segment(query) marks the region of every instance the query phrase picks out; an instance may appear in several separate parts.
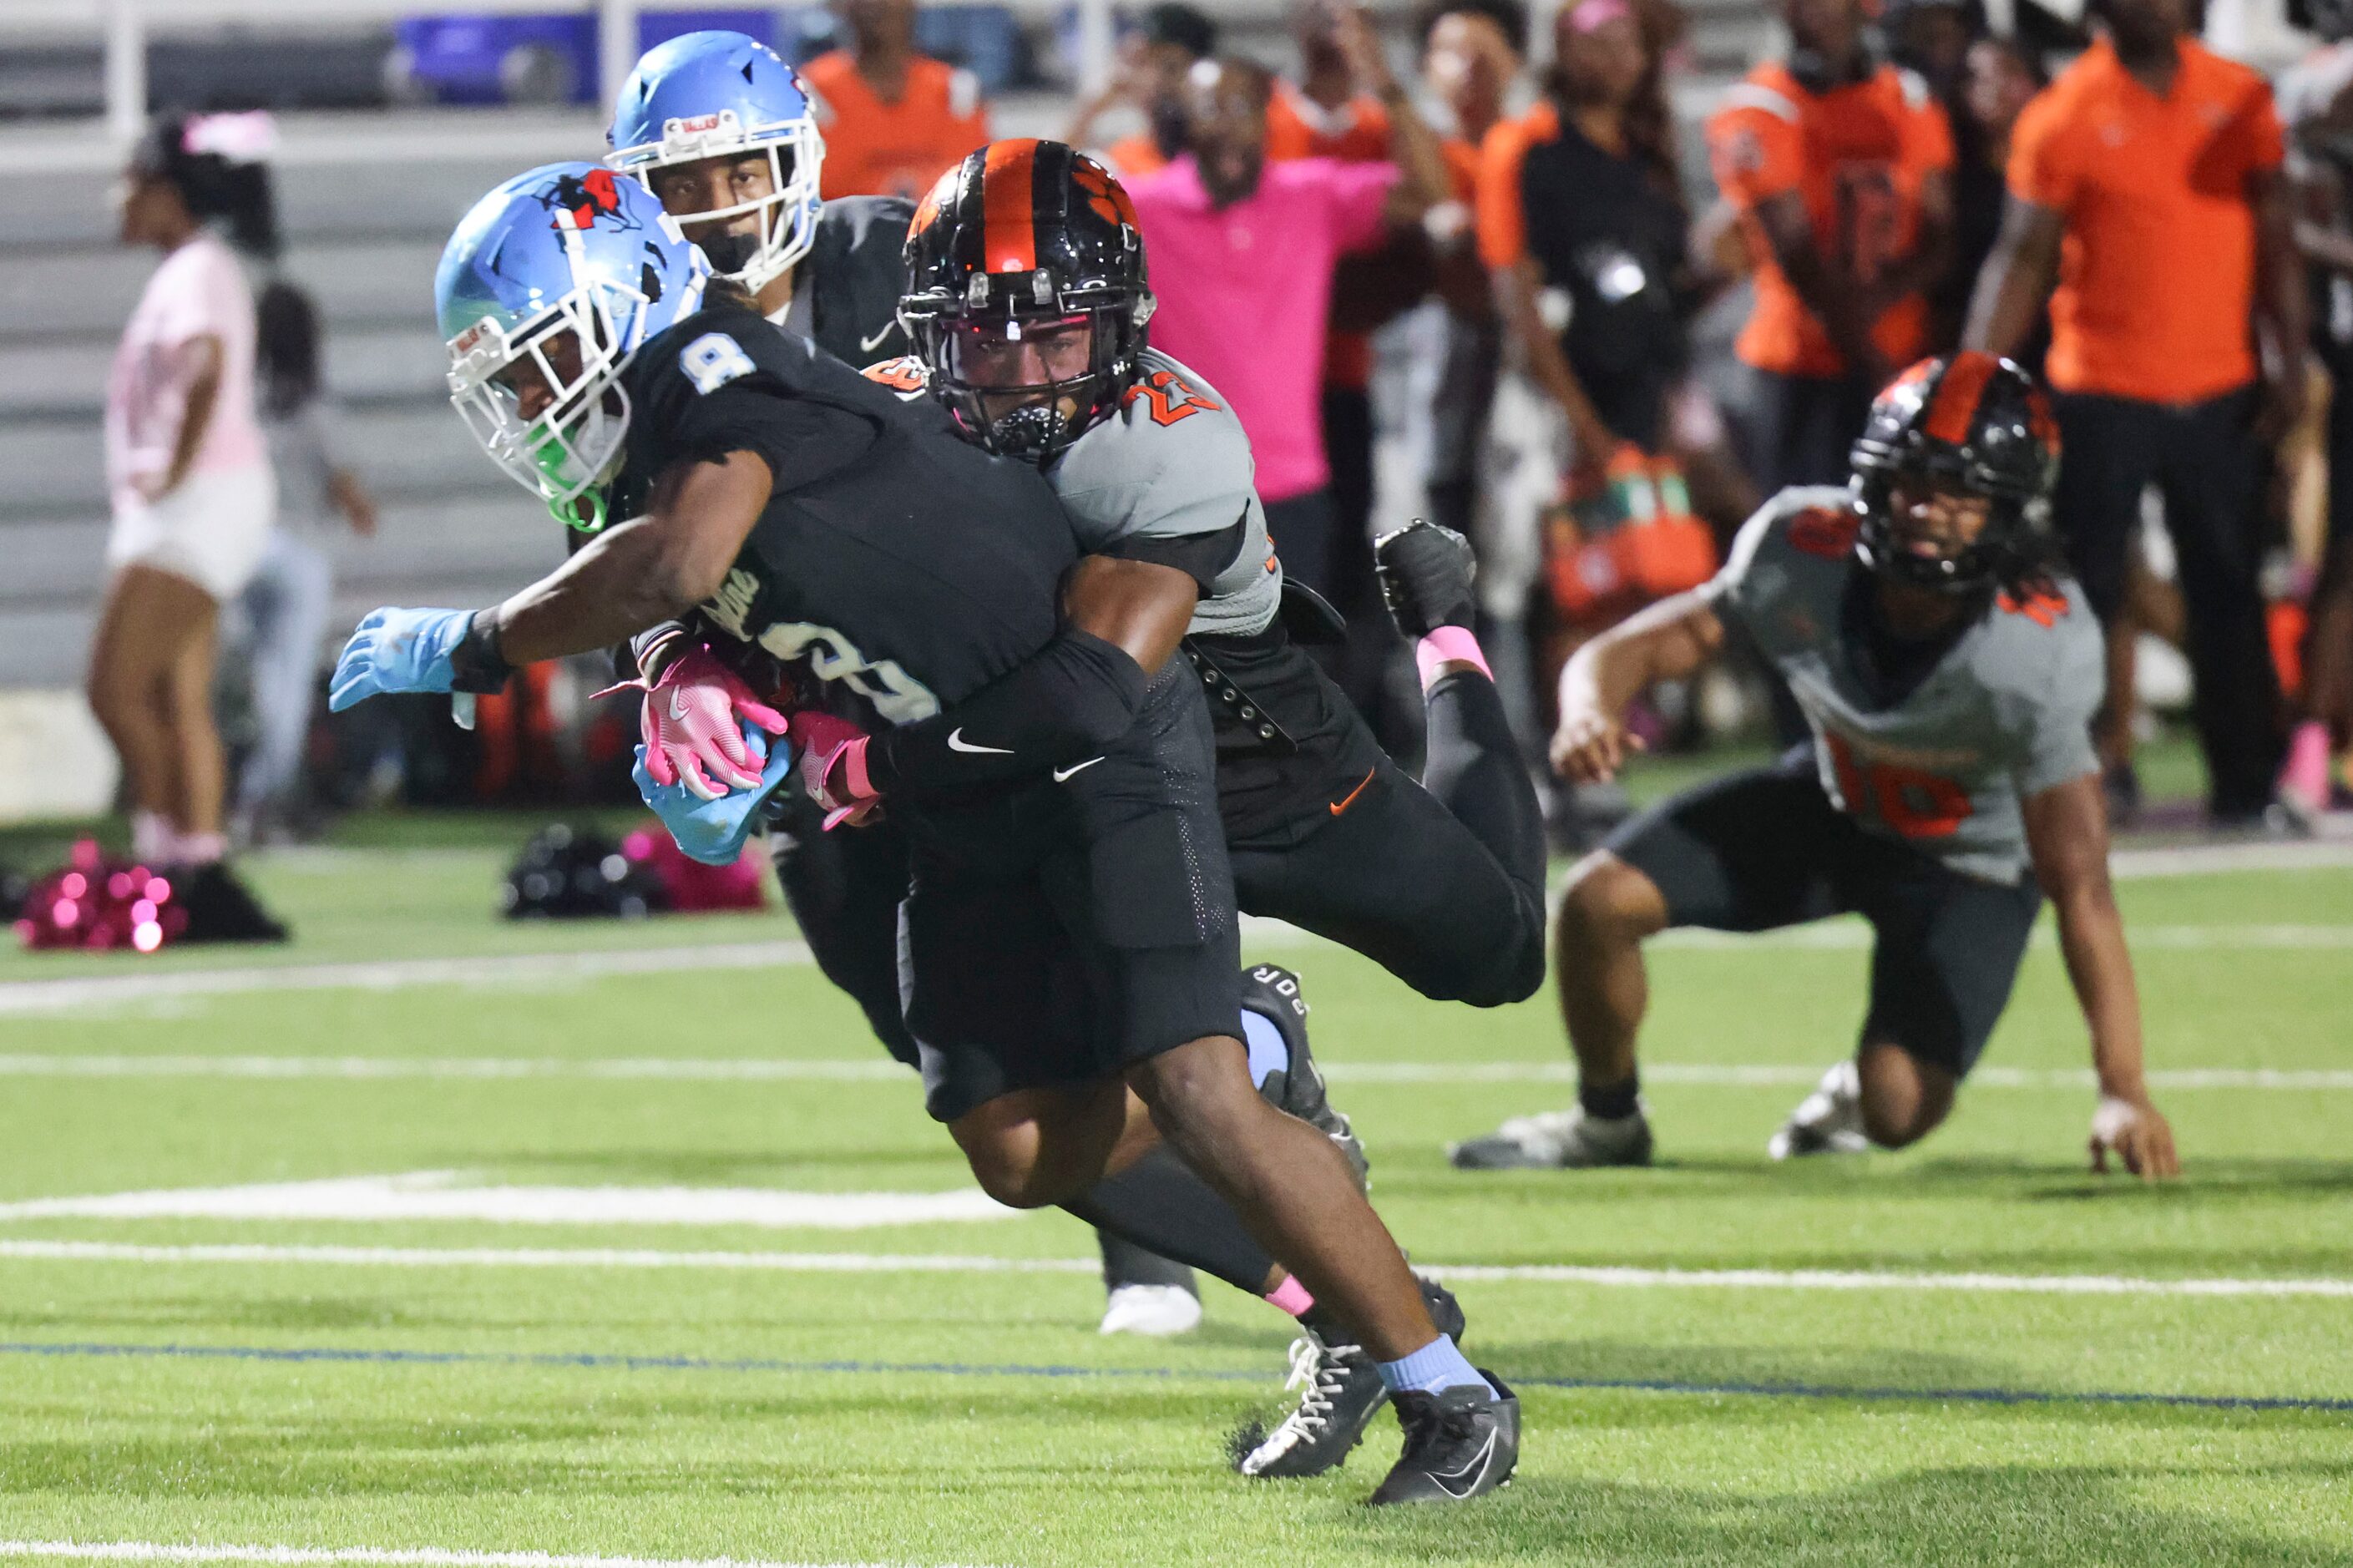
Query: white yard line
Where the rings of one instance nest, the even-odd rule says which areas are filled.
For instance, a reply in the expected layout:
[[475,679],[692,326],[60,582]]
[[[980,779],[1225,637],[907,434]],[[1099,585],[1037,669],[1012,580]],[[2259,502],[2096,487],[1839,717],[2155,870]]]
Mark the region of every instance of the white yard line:
[[[180,1265],[195,1263],[346,1265],[415,1268],[551,1268],[801,1272],[1032,1273],[1096,1275],[1101,1266],[1093,1258],[1023,1259],[946,1255],[892,1255],[543,1248],[430,1248],[248,1244],[170,1246],[39,1239],[0,1239],[0,1259]],[[2158,1279],[2120,1276],[1746,1269],[1681,1269],[1551,1265],[1502,1266],[1422,1264],[1430,1272],[1456,1280],[1576,1284],[1609,1288],[2061,1294],[2219,1298],[2353,1298],[2353,1279]]]
[[500,1552],[429,1548],[321,1548],[273,1545],[194,1545],[143,1542],[16,1541],[0,1541],[0,1556],[100,1562],[139,1562],[195,1564],[247,1563],[293,1565],[366,1564],[368,1568],[873,1568],[877,1565],[792,1563],[738,1558],[670,1559],[535,1552]]
[[[703,1082],[915,1082],[908,1068],[882,1056],[845,1059],[718,1058],[408,1058],[0,1053],[0,1078],[37,1078],[423,1080],[569,1079]],[[1577,1080],[1572,1061],[1363,1062],[1320,1060],[1326,1076],[1345,1085],[1410,1085],[1568,1084]],[[2151,1087],[2168,1089],[2353,1090],[2353,1069],[2203,1068],[2151,1070]],[[1824,1062],[1765,1064],[1644,1063],[1643,1077],[1649,1083],[1718,1087],[1812,1086],[1821,1076]],[[2032,1089],[2091,1088],[2097,1081],[2089,1068],[2030,1069],[1989,1066],[1978,1068],[1968,1080],[1975,1087]]]
[[81,977],[0,984],[0,1015],[68,1011],[82,1007],[206,995],[319,990],[400,990],[421,985],[482,984],[502,986],[536,982],[591,980],[613,976],[809,964],[814,960],[806,942],[789,940],[757,942],[306,965],[263,966]]
[[[0,1017],[245,994],[334,990],[396,991],[422,986],[543,984],[632,975],[757,969],[809,964],[814,959],[805,942],[787,940],[757,942],[325,964],[268,966],[114,974],[0,984]],[[2133,947],[2144,950],[2340,950],[2353,947],[2353,924],[2268,924],[2261,925],[2143,925],[2127,932]],[[1750,936],[1688,930],[1653,939],[1662,946],[1714,949],[1740,947],[1858,950],[1872,941],[1869,927],[1851,920]],[[1288,945],[1317,940],[1280,921],[1247,921],[1246,936],[1252,945]]]
[[2339,818],[2330,818],[2329,837],[2306,841],[2200,844],[2118,848],[2110,853],[2111,876],[2121,880],[2240,872],[2329,870],[2353,867],[2353,841],[2335,836]]
[[1870,1271],[1738,1269],[1715,1270],[1563,1266],[1475,1266],[1417,1265],[1446,1279],[1562,1282],[1606,1287],[1736,1289],[1862,1290],[2190,1297],[2297,1297],[2353,1298],[2353,1279],[2153,1279],[2118,1276],[1900,1273]]
[[690,1081],[915,1081],[908,1068],[880,1054],[849,1060],[508,1058],[364,1058],[360,1057],[0,1054],[0,1077],[36,1077],[426,1079],[675,1079]]
[[768,1228],[847,1230],[923,1224],[968,1223],[1012,1218],[1019,1212],[997,1204],[976,1187],[937,1192],[799,1192],[777,1189],[706,1186],[545,1186],[493,1184],[454,1172],[426,1172],[227,1186],[180,1188],[37,1198],[0,1205],[0,1220],[65,1217],[356,1222],[447,1221],[536,1225],[749,1226]]
[[0,1239],[0,1259],[172,1264],[196,1263],[343,1265],[420,1268],[566,1268],[601,1269],[721,1270],[797,1273],[1033,1273],[1100,1275],[1102,1264],[1094,1258],[1007,1258],[976,1256],[583,1248],[434,1248],[286,1244],[201,1244],[176,1246],[37,1239]]

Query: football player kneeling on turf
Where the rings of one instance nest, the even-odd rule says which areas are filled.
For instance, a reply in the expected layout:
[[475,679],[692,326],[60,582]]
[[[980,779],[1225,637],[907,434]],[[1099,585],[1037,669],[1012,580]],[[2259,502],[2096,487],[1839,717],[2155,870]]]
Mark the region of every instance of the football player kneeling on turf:
[[2052,422],[2029,376],[2005,360],[1968,353],[1915,365],[1880,394],[1854,453],[1852,488],[1786,489],[1744,527],[1724,571],[1703,588],[1656,605],[1583,647],[1564,672],[1552,763],[1571,780],[1609,779],[1631,746],[1622,710],[1647,686],[1696,671],[1736,625],[1775,664],[1810,719],[1813,742],[1778,763],[1688,789],[1636,817],[1571,871],[1556,921],[1556,974],[1581,1082],[1577,1107],[1517,1119],[1451,1152],[1470,1169],[1641,1164],[1652,1152],[1633,1049],[1647,995],[1641,942],[1672,927],[1759,931],[1856,912],[1874,928],[1870,994],[1855,1057],[1832,1068],[1770,1141],[1773,1157],[1911,1145],[1942,1122],[2004,1007],[2042,900],[2052,900],[2063,958],[2086,1019],[2099,1089],[2090,1152],[2149,1179],[2179,1173],[2170,1129],[2147,1096],[2136,983],[2107,874],[2108,827],[2087,723],[2103,693],[2102,637],[2079,589],[2046,565],[2026,512],[2048,498],[2058,458]]

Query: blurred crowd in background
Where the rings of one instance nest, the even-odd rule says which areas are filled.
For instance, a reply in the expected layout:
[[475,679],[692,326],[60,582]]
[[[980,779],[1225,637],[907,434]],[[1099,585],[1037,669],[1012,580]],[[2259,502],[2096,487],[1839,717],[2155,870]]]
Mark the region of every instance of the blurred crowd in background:
[[[2353,397],[2329,395],[2353,360],[2353,8],[2311,0],[2312,53],[2274,83],[2199,44],[2196,0],[2094,0],[2076,24],[2011,4],[1997,34],[1978,0],[1774,0],[1785,46],[1694,115],[1683,83],[1688,21],[1674,0],[1577,0],[1536,35],[1522,0],[1432,0],[1400,29],[1331,0],[1306,0],[1281,52],[1231,48],[1209,15],[1170,2],[1125,16],[1109,86],[1074,105],[1060,134],[1110,163],[1137,203],[1160,306],[1152,340],[1228,396],[1251,437],[1273,538],[1288,570],[1340,607],[1354,629],[1337,673],[1394,752],[1415,752],[1421,709],[1409,659],[1375,605],[1370,538],[1418,514],[1457,527],[1477,546],[1485,644],[1533,759],[1541,758],[1557,670],[1579,642],[1656,600],[1704,582],[1755,505],[1784,485],[1841,485],[1871,395],[1918,357],[1979,346],[2019,359],[2051,385],[2065,454],[2051,524],[2111,633],[2111,695],[2096,736],[2118,813],[2139,809],[2134,751],[2147,724],[2137,695],[2180,683],[2207,764],[2209,817],[2231,830],[2290,833],[2342,797],[2337,763],[2353,731],[2353,483],[2331,484],[2336,459],[2353,465]],[[298,829],[320,791],[303,782],[311,691],[334,638],[319,530],[375,525],[320,373],[319,318],[299,288],[269,277],[267,178],[221,183],[214,167],[266,168],[268,148],[227,137],[185,205],[262,264],[255,373],[226,392],[248,398],[277,479],[280,525],[217,595],[252,682],[240,782],[224,792],[246,837]],[[992,130],[980,73],[927,56],[913,0],[840,0],[830,46],[800,64],[826,109],[824,195],[916,194]],[[210,634],[202,607],[137,604],[102,619],[92,702],[127,758],[206,700]],[[1653,750],[1803,729],[1767,675],[1737,652],[1641,714]],[[1562,844],[1585,844],[1626,809],[1609,786],[1554,797]],[[585,751],[605,786],[626,791],[626,721]]]

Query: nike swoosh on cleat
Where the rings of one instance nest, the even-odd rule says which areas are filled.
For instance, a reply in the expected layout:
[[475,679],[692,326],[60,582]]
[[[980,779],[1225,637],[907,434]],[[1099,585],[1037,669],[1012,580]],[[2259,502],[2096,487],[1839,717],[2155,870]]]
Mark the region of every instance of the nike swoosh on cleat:
[[1345,813],[1373,779],[1376,769],[1368,769],[1367,774],[1347,795],[1338,802],[1330,804],[1330,812],[1335,817]]
[[1078,773],[1105,759],[1100,755],[1073,765],[1066,769],[1052,769],[1052,775],[1056,783],[1065,782]]
[[[1429,1473],[1431,1480],[1442,1490],[1458,1500],[1467,1497],[1476,1487],[1493,1456],[1498,1435],[1496,1430],[1491,1427],[1487,1439],[1479,1452],[1463,1467],[1454,1471],[1443,1473],[1433,1470]],[[1465,1478],[1468,1481],[1459,1490],[1451,1482]]]
[[960,752],[978,754],[1013,754],[1012,749],[992,747],[963,741],[960,726],[952,731],[946,742],[950,749]]
[[896,322],[886,325],[870,338],[861,338],[860,345],[861,352],[871,353],[879,347],[895,327]]

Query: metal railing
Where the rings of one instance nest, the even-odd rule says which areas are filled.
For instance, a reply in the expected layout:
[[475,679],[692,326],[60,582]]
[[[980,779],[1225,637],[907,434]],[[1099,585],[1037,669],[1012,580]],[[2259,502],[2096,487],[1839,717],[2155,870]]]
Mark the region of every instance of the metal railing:
[[[123,145],[135,139],[146,119],[146,43],[152,33],[232,26],[392,22],[435,9],[432,0],[0,0],[0,39],[12,35],[100,32],[102,36],[104,123],[112,137]],[[638,56],[638,18],[642,13],[709,8],[712,0],[449,0],[448,9],[478,14],[594,13],[597,26],[601,103],[611,104]],[[1112,0],[1074,0],[1079,19],[1079,61],[1081,88],[1090,92],[1109,78],[1114,40]]]

